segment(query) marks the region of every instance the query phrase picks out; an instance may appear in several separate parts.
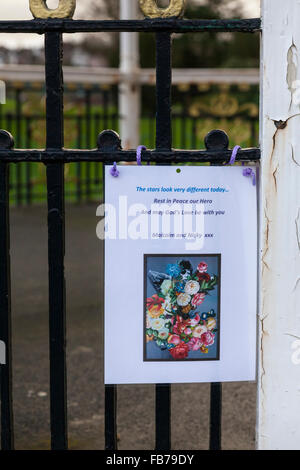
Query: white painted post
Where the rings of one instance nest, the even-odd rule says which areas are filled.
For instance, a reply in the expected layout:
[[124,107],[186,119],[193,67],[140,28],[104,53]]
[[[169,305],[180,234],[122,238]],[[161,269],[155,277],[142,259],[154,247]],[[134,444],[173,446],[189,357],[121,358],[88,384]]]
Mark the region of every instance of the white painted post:
[[262,159],[261,172],[261,241],[260,264],[260,327],[259,350],[257,446],[260,449],[300,449],[300,243],[300,75],[300,0],[263,0],[262,7],[263,28],[261,66],[262,85],[261,136]]
[[[121,32],[120,35],[120,72],[121,76],[119,88],[120,129],[120,134],[122,141],[123,149],[135,148],[139,145],[140,106],[140,94],[139,71],[139,52],[138,33]],[[138,1],[126,0],[120,0],[120,19],[133,19],[137,18],[138,12]]]

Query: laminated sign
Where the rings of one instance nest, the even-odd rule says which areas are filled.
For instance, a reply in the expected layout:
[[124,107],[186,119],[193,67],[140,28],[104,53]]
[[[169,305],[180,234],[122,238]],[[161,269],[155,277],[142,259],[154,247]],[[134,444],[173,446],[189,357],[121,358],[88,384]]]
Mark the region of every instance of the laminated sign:
[[105,215],[97,227],[98,236],[105,239],[105,384],[214,382],[255,380],[256,361],[257,259],[257,191],[255,183],[255,169],[238,166],[208,167],[177,166],[105,166],[105,204],[99,208],[98,215]]

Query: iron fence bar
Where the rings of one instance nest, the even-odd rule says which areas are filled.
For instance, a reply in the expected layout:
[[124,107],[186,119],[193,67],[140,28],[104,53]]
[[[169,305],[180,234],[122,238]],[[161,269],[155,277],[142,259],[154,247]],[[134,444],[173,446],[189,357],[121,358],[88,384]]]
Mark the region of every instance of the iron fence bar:
[[[76,165],[76,175],[77,179],[76,184],[76,201],[81,203],[82,199],[82,165],[79,161]],[[78,148],[82,148],[82,116],[78,114],[77,119],[77,144]]]
[[171,37],[170,33],[163,32],[156,34],[156,150],[166,150],[170,151],[172,146],[172,133],[171,110],[171,90],[172,86],[171,43]]
[[[172,78],[172,61],[171,57],[172,51],[172,38],[170,33],[166,32],[161,32],[156,34],[156,151],[166,150],[171,152],[172,144],[171,98]],[[170,384],[156,384],[156,441],[155,450],[166,451],[171,450],[171,388]],[[166,165],[165,160],[157,163],[161,165]]]
[[[210,384],[210,417],[209,450],[221,450],[221,446],[222,444],[221,440],[222,422],[222,383],[215,382]],[[229,140],[227,135],[222,131],[218,130],[209,132],[205,138],[205,142],[206,148],[212,149],[216,149],[218,148],[224,150],[228,149]],[[211,162],[211,166],[216,166],[219,164],[212,160]]]
[[[136,150],[117,151],[101,152],[98,150],[61,150],[57,149],[35,150],[12,150],[5,152],[0,149],[0,157],[2,161],[9,163],[16,163],[24,161],[28,162],[47,163],[56,162],[63,163],[86,162],[100,162],[110,164],[114,162],[136,162]],[[148,150],[143,152],[143,161],[148,162],[173,164],[171,163],[209,163],[213,161],[219,165],[230,160],[232,151],[227,149],[222,150],[175,150],[165,151],[156,150],[152,151]],[[239,151],[236,160],[242,162],[259,162],[261,153],[259,148],[244,149]]]
[[[26,167],[26,202],[29,206],[30,205],[32,201],[32,196],[31,175],[31,164],[27,162]],[[31,148],[31,120],[28,116],[25,118],[26,134],[26,141],[25,143],[27,148]]]
[[[95,168],[93,182],[94,185],[98,185],[101,184],[101,175],[104,174],[100,172],[103,170],[103,167],[104,166],[95,164]],[[101,118],[99,113],[96,113],[94,116],[94,132],[100,129],[101,127],[100,121],[101,123]],[[107,123],[105,122],[106,120],[105,114],[103,117],[104,121],[103,120],[104,124],[102,127],[102,129],[107,129],[108,127]],[[94,191],[91,192],[94,193]]]
[[[51,446],[53,450],[62,450],[67,449],[67,411],[66,388],[66,323],[64,267],[65,233],[64,182],[64,165],[56,161],[47,164],[48,227],[48,250],[49,272],[49,324],[50,346],[50,398],[51,420]],[[64,128],[63,107],[62,42],[62,33],[58,32],[46,33],[45,40],[46,82],[46,149],[61,149],[63,145]]]
[[48,32],[75,33],[84,32],[160,32],[165,31],[177,33],[181,33],[204,32],[208,31],[213,32],[254,32],[261,31],[261,18],[243,19],[213,19],[209,20],[183,19],[159,19],[129,20],[81,20],[57,19],[41,20],[43,19],[8,21],[0,21],[0,33],[35,33],[42,34]]
[[110,451],[117,450],[117,389],[117,385],[105,385],[105,449]]
[[[15,101],[16,123],[16,134],[15,138],[16,144],[17,147],[21,147],[21,95],[21,91],[18,87],[15,90]],[[21,186],[22,172],[22,164],[18,164],[16,167],[16,201],[18,206],[20,206],[22,202]]]
[[210,437],[209,446],[210,450],[221,450],[221,432],[222,426],[221,428],[222,420],[222,383],[212,383],[210,391]]
[[[1,446],[2,450],[13,450],[14,446],[13,417],[12,378],[12,356],[11,333],[11,292],[10,269],[10,236],[9,213],[9,165],[0,161],[0,339],[5,343],[6,349],[6,361],[5,365],[0,365],[0,387],[1,409]],[[13,145],[13,141],[11,137],[8,133],[2,131],[0,137],[0,146],[2,149],[9,148]]]
[[254,118],[252,118],[250,122],[251,130],[250,129],[251,135],[251,145],[255,146],[257,143],[258,139],[256,130],[256,126],[257,120]]
[[[105,446],[106,450],[117,450],[117,385],[111,384],[105,386]],[[121,150],[121,141],[117,133],[111,130],[104,130],[98,136],[97,143],[100,151],[114,152],[117,150]],[[103,245],[103,256],[105,257],[105,242]],[[105,259],[104,260],[104,266],[105,264]]]
[[197,137],[197,120],[196,118],[192,118],[192,144],[191,142],[192,148],[196,148],[197,146],[197,141],[196,143]]
[[[85,125],[86,147],[89,148],[91,147],[91,91],[92,90],[88,89],[85,92]],[[88,201],[90,200],[91,190],[90,186],[91,180],[90,182],[91,176],[91,166],[87,164],[85,169],[86,175],[86,196]]]

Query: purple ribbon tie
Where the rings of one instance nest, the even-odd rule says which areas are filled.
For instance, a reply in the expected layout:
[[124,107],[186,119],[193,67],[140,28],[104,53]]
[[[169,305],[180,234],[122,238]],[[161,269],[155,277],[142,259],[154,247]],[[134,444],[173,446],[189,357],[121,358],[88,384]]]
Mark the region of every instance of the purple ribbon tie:
[[[142,152],[143,150],[147,150],[147,147],[143,145],[139,145],[141,146],[138,146],[136,155],[137,157],[137,165],[140,166],[142,165]],[[150,164],[150,162],[147,162],[148,167]]]
[[117,164],[118,163],[114,162],[113,166],[110,170],[110,172],[111,176],[116,177],[120,176],[119,175],[119,172],[117,168]]
[[238,145],[236,146],[235,146],[232,152],[231,159],[230,157],[229,165],[233,165],[235,163],[237,155],[239,149],[240,149],[242,148]]
[[252,182],[255,187],[256,183],[256,175],[254,171],[250,168],[245,168],[243,171],[243,176],[248,177],[252,177]]

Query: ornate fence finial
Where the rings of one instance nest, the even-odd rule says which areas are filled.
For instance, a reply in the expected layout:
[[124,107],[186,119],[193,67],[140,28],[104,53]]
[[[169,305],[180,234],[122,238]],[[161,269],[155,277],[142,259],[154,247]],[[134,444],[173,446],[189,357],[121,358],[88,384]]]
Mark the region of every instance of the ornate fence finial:
[[185,6],[185,0],[170,0],[170,3],[168,7],[162,8],[157,6],[157,0],[139,0],[140,7],[145,17],[156,18],[179,17],[183,15]]
[[72,18],[74,14],[76,6],[76,0],[60,0],[57,9],[49,9],[47,6],[46,0],[30,0],[30,8],[31,12],[35,18],[43,19],[54,18]]

